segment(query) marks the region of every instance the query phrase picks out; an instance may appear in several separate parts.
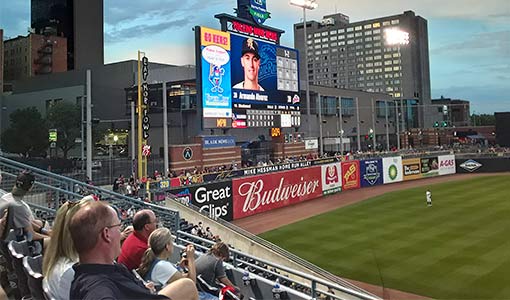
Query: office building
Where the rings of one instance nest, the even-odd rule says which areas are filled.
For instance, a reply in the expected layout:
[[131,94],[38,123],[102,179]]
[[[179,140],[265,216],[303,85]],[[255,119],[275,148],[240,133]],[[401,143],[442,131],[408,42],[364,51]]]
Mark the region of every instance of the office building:
[[439,122],[445,122],[446,127],[459,127],[472,125],[470,123],[470,101],[465,100],[446,98],[442,97],[438,99],[432,99],[432,106],[433,104],[435,114],[432,114],[434,123]]
[[4,59],[3,40],[3,29],[0,29],[0,98],[3,91],[3,82],[4,74],[3,76],[4,70]]
[[[350,22],[349,17],[339,13],[325,16],[321,21],[307,21],[307,36],[306,40],[308,61],[308,74],[305,74],[305,64],[303,23],[294,24],[294,47],[300,50],[300,74],[302,79],[308,79],[310,84],[324,86],[390,94],[394,99],[398,100],[402,98],[404,103],[405,129],[421,127],[432,127],[430,82],[427,21],[410,10],[402,14],[355,22]],[[409,33],[409,44],[400,46],[387,44],[385,32],[389,29],[397,29]]]
[[31,26],[34,33],[38,34],[59,36],[67,38],[67,66],[68,70],[89,68],[103,64],[104,60],[104,32],[103,0],[84,1],[72,0],[31,0]]
[[35,34],[30,34],[26,37],[20,36],[4,41],[4,77],[6,81],[10,81],[23,79],[39,75],[62,72],[67,71],[67,41],[64,37],[51,36],[47,36]]

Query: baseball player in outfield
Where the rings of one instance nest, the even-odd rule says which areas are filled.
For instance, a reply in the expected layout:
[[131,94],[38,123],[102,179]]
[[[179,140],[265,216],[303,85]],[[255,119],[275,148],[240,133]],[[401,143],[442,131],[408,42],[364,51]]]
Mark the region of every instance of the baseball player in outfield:
[[432,206],[432,202],[431,193],[428,189],[426,192],[426,196],[427,206],[430,206],[428,207]]

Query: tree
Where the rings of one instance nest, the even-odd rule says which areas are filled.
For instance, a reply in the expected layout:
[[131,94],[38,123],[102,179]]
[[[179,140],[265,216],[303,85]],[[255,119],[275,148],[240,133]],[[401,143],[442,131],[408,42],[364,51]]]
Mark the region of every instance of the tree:
[[490,114],[472,114],[471,116],[472,124],[478,126],[491,126],[495,125],[495,116]]
[[81,131],[81,114],[79,105],[77,105],[67,102],[61,101],[52,105],[48,111],[47,120],[51,129],[57,129],[57,140],[56,144],[58,148],[62,150],[64,158],[67,158],[68,152],[76,146],[75,139],[81,136],[80,129]]
[[7,152],[18,153],[26,157],[44,155],[48,145],[48,132],[47,125],[36,107],[28,107],[30,108],[18,109],[10,114],[10,126],[2,135],[2,149]]

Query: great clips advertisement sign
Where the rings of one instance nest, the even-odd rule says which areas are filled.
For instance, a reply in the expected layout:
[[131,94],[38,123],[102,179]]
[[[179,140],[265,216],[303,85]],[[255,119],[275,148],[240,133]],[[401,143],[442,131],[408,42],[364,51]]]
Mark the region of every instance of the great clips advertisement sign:
[[234,220],[274,209],[290,205],[322,196],[321,175],[321,166],[304,169],[273,173],[245,178],[235,179],[232,181],[233,195],[233,214]]
[[342,175],[342,184],[343,190],[356,189],[360,187],[360,168],[359,161],[355,160],[353,161],[349,161],[343,162],[341,163]]
[[362,187],[368,187],[383,184],[383,167],[381,159],[374,159],[372,160],[364,160],[360,161],[360,165],[361,177],[360,179]]
[[232,205],[233,194],[232,189],[232,181],[224,181],[222,182],[210,183],[199,186],[195,186],[171,190],[172,194],[178,198],[176,200],[186,205],[192,204],[198,207],[200,211],[208,213],[211,218],[221,218],[227,221],[233,220]]

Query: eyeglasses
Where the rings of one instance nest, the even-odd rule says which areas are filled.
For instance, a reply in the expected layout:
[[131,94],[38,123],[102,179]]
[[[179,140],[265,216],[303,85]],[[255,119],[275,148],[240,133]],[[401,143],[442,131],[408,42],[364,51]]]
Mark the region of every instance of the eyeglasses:
[[115,227],[119,227],[119,232],[120,230],[120,226],[122,226],[122,223],[118,223],[120,224],[115,224],[107,226],[105,226],[105,227],[110,229]]

